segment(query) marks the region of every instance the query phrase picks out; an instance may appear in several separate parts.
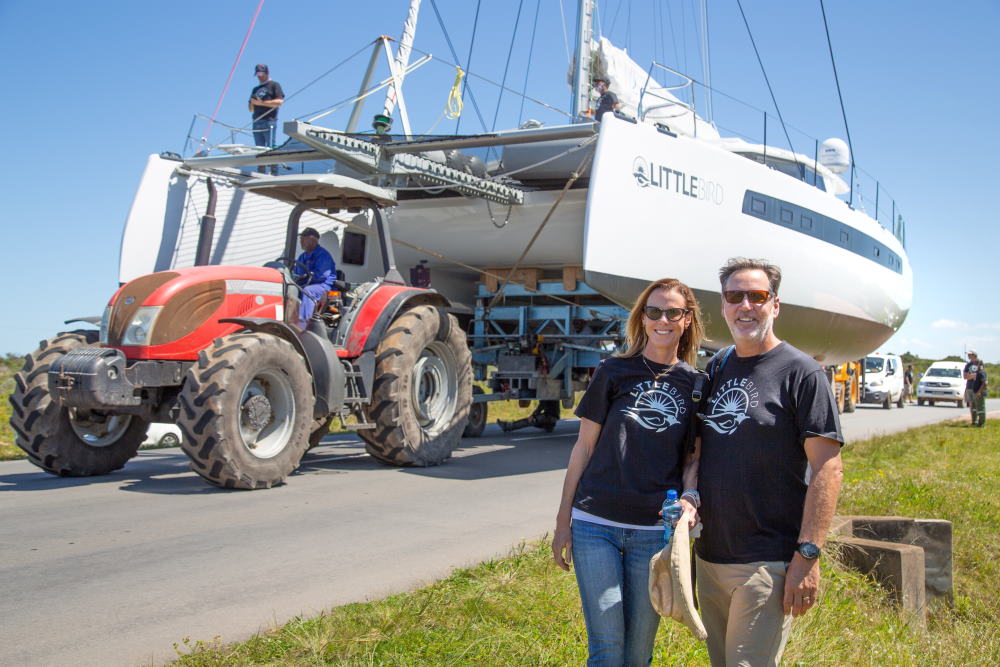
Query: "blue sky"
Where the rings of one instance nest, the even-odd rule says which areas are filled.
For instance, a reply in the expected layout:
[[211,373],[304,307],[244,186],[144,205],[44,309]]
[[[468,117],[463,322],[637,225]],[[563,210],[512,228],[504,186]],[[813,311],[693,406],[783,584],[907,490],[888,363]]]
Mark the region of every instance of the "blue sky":
[[[4,246],[0,285],[3,313],[0,352],[26,353],[72,316],[98,314],[116,286],[121,230],[148,154],[182,150],[194,113],[211,115],[257,5],[257,0],[55,3],[2,0],[0,4],[0,55],[5,66],[6,159],[1,162]],[[881,3],[830,0],[827,12],[856,158],[883,185],[881,204],[894,197],[907,223],[909,255],[915,271],[915,299],[906,324],[882,349],[938,358],[975,346],[988,361],[1000,361],[1000,300],[991,292],[1000,237],[993,172],[1000,145],[993,123],[1000,103],[998,78],[1000,6],[996,1]],[[247,125],[246,103],[256,62],[267,62],[289,98],[281,112],[283,119],[305,116],[349,97],[358,87],[368,50],[310,86],[306,86],[382,33],[398,38],[408,1],[386,0],[378,4],[309,0],[267,0],[217,118],[236,127]],[[744,7],[785,120],[813,137],[845,136],[818,1],[744,0]],[[568,67],[559,0],[539,0],[537,36],[525,78],[537,0],[482,0],[470,70],[494,81],[502,80],[519,5],[522,9],[506,84],[563,109],[569,108]],[[598,7],[600,29],[644,66],[653,58],[702,78],[692,20],[698,1],[607,0]],[[773,109],[735,0],[709,2],[713,87],[764,109]],[[405,89],[415,131],[468,132],[483,129],[468,97],[461,121],[440,120],[455,69],[436,60],[411,77]],[[471,86],[486,126],[503,128],[529,116],[556,123],[559,117],[507,94],[498,101],[496,89],[472,78]],[[437,0],[437,6],[462,63],[468,57],[476,2]],[[424,0],[415,47],[451,62],[452,57],[429,0]],[[741,118],[722,116],[729,108],[716,97],[716,121],[746,131]],[[575,1],[562,0],[567,32],[572,39]],[[347,109],[322,121],[337,129],[346,125]],[[796,150],[809,154],[812,142],[793,133]],[[224,143],[224,130],[217,126],[208,139]],[[777,143],[780,127],[769,125],[769,143]],[[193,134],[201,136],[207,122],[198,120]]]

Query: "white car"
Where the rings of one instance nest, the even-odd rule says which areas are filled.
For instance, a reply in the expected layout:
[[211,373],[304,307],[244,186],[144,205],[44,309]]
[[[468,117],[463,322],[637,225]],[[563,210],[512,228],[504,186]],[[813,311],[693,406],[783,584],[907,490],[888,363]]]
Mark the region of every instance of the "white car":
[[161,423],[151,423],[148,428],[146,438],[142,446],[171,447],[179,446],[181,442],[181,431],[175,424]]
[[883,408],[890,409],[894,403],[900,408],[904,407],[904,373],[901,359],[898,355],[884,354],[872,354],[865,358],[864,379],[861,403],[881,404]]
[[948,361],[933,362],[917,383],[916,393],[918,404],[922,406],[925,402],[932,406],[937,401],[955,402],[956,407],[960,408],[965,406],[964,394],[967,381],[963,377],[964,364],[960,362]]

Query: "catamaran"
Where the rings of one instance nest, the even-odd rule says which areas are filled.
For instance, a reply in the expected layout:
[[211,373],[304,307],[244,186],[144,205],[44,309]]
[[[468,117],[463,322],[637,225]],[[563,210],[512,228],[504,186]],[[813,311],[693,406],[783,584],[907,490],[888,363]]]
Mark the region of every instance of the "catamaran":
[[[912,302],[913,273],[904,247],[905,228],[893,205],[890,230],[854,202],[852,185],[841,176],[853,165],[846,147],[839,139],[816,144],[813,156],[720,134],[715,125],[698,114],[694,99],[697,80],[657,62],[644,69],[605,38],[593,37],[593,0],[579,2],[570,123],[550,126],[528,123],[518,128],[482,134],[418,137],[409,128],[403,91],[405,76],[427,58],[408,63],[419,2],[414,0],[396,53],[385,39],[376,40],[371,60],[384,51],[391,76],[373,83],[370,65],[347,127],[341,131],[298,119],[284,124],[288,142],[272,150],[240,145],[217,146],[218,152],[186,157],[168,154],[150,156],[124,230],[119,275],[122,283],[145,273],[193,265],[204,215],[215,215],[211,263],[260,265],[281,255],[286,240],[275,221],[287,218],[289,205],[242,187],[270,176],[253,173],[257,165],[282,163],[303,171],[319,165],[395,191],[399,205],[389,213],[398,264],[432,276],[433,287],[450,299],[458,313],[472,314],[481,298],[480,282],[515,281],[530,287],[541,278],[579,279],[601,300],[628,306],[647,282],[670,275],[692,286],[708,316],[709,346],[722,347],[730,337],[719,312],[718,267],[732,256],[765,257],[784,270],[777,334],[827,365],[855,360],[876,349],[902,325]],[[315,228],[349,280],[371,280],[380,269],[369,216],[315,209],[304,214],[301,223]],[[621,108],[594,119],[592,83],[596,76],[612,79]],[[364,98],[385,87],[389,91],[374,134],[356,132]],[[489,146],[499,158],[486,162],[466,152]],[[395,112],[402,120],[403,134],[387,133]]]

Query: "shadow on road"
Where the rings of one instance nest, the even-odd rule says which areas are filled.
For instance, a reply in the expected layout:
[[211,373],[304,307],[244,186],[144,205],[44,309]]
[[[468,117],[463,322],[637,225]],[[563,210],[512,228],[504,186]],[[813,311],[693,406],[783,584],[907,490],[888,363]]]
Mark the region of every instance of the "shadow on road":
[[[451,458],[441,465],[427,468],[388,466],[367,455],[362,441],[354,436],[339,434],[328,436],[321,445],[307,452],[299,467],[288,479],[288,484],[295,484],[295,478],[308,475],[341,474],[364,471],[419,475],[429,477],[464,481],[534,473],[565,468],[578,428],[577,421],[562,421],[551,434],[530,427],[513,433],[502,433],[492,424],[482,437],[463,439]],[[141,450],[123,469],[104,475],[88,477],[57,477],[44,472],[26,461],[12,462],[26,469],[0,475],[0,491],[42,491],[103,484],[117,485],[122,491],[172,495],[224,493],[235,492],[212,486],[191,470],[188,459],[180,448]]]

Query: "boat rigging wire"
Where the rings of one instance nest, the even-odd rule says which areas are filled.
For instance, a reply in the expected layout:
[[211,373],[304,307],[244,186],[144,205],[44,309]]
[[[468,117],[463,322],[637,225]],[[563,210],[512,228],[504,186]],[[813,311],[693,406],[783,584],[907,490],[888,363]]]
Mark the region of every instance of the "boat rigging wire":
[[846,133],[851,163],[851,180],[850,184],[851,190],[848,204],[853,205],[855,161],[853,148],[842,94],[834,56],[832,46],[824,4],[823,0],[820,0],[820,4],[828,45],[835,80]]
[[521,100],[518,117],[518,125],[522,124],[523,118],[524,104],[531,65],[538,23],[540,4],[541,0],[536,0],[536,7],[527,61],[521,95]]
[[[464,71],[469,71],[471,67],[471,62],[473,50],[475,44],[481,5],[481,0],[477,0],[473,29],[470,41],[469,48]],[[461,122],[461,116],[456,120],[455,133],[460,134],[459,130]],[[462,95],[463,99],[468,84],[467,80],[463,82]],[[480,116],[484,132],[487,127]]]
[[514,29],[509,46],[504,72],[500,85],[500,91],[498,97],[493,120],[490,128],[490,132],[495,131],[497,121],[508,75],[514,46],[518,32],[523,5],[523,0],[519,0]]
[[564,45],[567,63],[571,68],[572,64],[572,59],[568,44],[568,36],[565,17],[565,13],[563,4],[563,0],[559,0],[559,5],[561,22],[564,40]]
[[210,120],[206,128],[197,152],[200,152],[206,142],[211,129],[231,82],[237,67],[241,59],[265,0],[259,0],[259,2],[247,31],[231,69]]
[[[436,0],[431,0],[431,6],[433,10],[446,41],[454,63],[448,63],[455,67],[458,67],[459,58],[436,3]],[[472,89],[467,87],[467,79],[466,81],[466,88],[468,91],[473,108],[484,130],[486,125]],[[464,70],[468,76],[471,75],[467,66]],[[464,90],[462,98],[464,99]],[[419,50],[414,48],[413,50]]]
[[[736,0],[759,64],[777,114],[791,151],[794,157],[796,153],[783,118],[760,55],[751,31],[749,24],[742,6],[741,0]],[[805,167],[796,157],[796,163],[800,171],[800,176],[804,181],[805,175]]]

